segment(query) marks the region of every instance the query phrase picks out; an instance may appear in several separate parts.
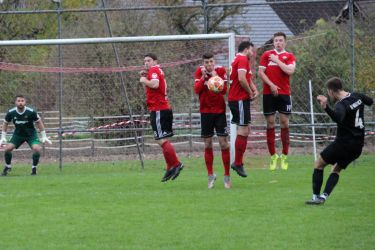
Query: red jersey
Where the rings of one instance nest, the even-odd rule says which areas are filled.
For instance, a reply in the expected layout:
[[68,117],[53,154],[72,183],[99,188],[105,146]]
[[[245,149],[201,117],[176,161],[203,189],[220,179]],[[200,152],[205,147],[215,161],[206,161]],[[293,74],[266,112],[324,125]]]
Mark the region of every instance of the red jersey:
[[161,69],[159,65],[155,65],[155,66],[150,67],[147,74],[147,80],[159,80],[159,87],[154,89],[147,86],[146,87],[146,103],[149,111],[156,111],[170,109],[170,106],[168,101],[167,92],[167,85],[165,80],[164,73]]
[[207,82],[211,75],[210,73],[207,73],[207,77],[204,79],[202,79],[202,69],[205,66],[201,66],[196,69],[194,76],[195,80],[194,87],[194,92],[199,95],[200,105],[200,113],[225,113],[226,106],[225,101],[223,96],[227,90],[227,77],[225,68],[221,66],[215,66],[215,70],[219,77],[221,77],[224,81],[224,89],[220,93],[216,93],[209,90],[207,86]]
[[[296,60],[293,54],[285,51],[281,52],[277,52],[274,48],[274,50],[269,50],[263,53],[260,59],[259,67],[265,68],[265,73],[272,83],[279,87],[278,92],[280,94],[287,95],[291,95],[290,86],[290,76],[286,73],[275,63],[270,60],[269,57],[272,54],[277,55],[280,60],[287,65],[295,64]],[[263,94],[273,94],[268,84],[263,83]]]
[[240,84],[238,76],[238,71],[246,71],[246,78],[249,85],[250,86],[252,74],[249,61],[248,56],[245,55],[240,53],[237,53],[231,65],[231,69],[230,80],[231,81],[230,86],[228,97],[228,101],[233,101],[246,100],[250,99],[250,97],[248,93],[244,90]]

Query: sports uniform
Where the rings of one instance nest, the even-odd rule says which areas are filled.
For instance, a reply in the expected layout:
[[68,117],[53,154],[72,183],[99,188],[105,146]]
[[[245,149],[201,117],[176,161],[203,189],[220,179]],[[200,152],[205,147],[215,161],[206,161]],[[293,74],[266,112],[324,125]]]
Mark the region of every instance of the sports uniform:
[[[213,169],[213,164],[214,156],[211,137],[213,136],[215,130],[217,136],[224,137],[226,142],[226,137],[228,134],[227,130],[226,107],[224,96],[227,90],[227,77],[225,68],[221,66],[215,66],[214,70],[218,76],[224,80],[224,89],[219,93],[215,93],[209,90],[207,86],[207,82],[212,76],[212,72],[205,71],[205,76],[203,77],[202,70],[205,70],[205,66],[201,66],[196,69],[194,76],[195,79],[194,84],[194,92],[199,95],[201,119],[201,135],[207,142],[205,147],[204,156],[208,177],[208,188],[212,188],[216,179]],[[230,176],[230,152],[228,147],[221,149],[223,165],[224,167],[224,185],[227,189],[231,187]],[[219,138],[221,148],[223,142]]]
[[276,50],[269,50],[264,52],[260,60],[259,67],[265,69],[265,73],[272,83],[279,87],[278,92],[278,96],[273,96],[272,92],[269,85],[265,83],[263,85],[263,111],[264,115],[268,115],[275,114],[277,110],[280,113],[286,114],[290,114],[292,110],[292,104],[290,86],[290,76],[286,73],[275,63],[268,58],[272,54],[277,55],[280,60],[287,65],[295,64],[296,60],[293,54],[285,51],[281,52],[277,52]]
[[[241,86],[238,72],[241,71],[245,72],[245,77],[247,82],[250,88],[252,81],[251,82],[252,75],[248,55],[241,53],[237,53],[231,65],[231,69],[230,80],[231,82],[228,97],[228,101],[229,105],[232,115],[232,119],[231,123],[238,125],[236,126],[248,127],[251,122],[250,103],[250,94]],[[235,144],[235,157],[234,161],[231,165],[231,167],[235,172],[242,177],[248,177],[243,167],[243,156],[247,148],[247,144],[248,134],[246,136],[238,133],[236,137]]]
[[[289,115],[292,111],[292,103],[290,87],[290,75],[283,71],[278,64],[270,59],[270,55],[275,55],[284,65],[295,65],[296,60],[293,54],[284,50],[279,52],[275,49],[269,50],[263,53],[260,59],[259,68],[264,70],[264,73],[271,82],[278,87],[277,96],[274,96],[269,85],[265,82],[263,82],[263,112],[265,116],[270,116],[275,115],[276,111],[282,114]],[[266,133],[268,150],[271,156],[270,170],[276,170],[277,159],[280,157],[276,154],[275,139],[275,128],[268,125],[271,121],[267,121],[267,129]],[[281,164],[281,168],[285,170],[288,169],[287,157],[288,153],[290,140],[289,139],[289,127],[281,127],[280,133],[282,145]]]
[[[337,131],[335,140],[331,143],[322,151],[314,169],[312,177],[312,185],[313,195],[312,199],[305,202],[308,205],[320,205],[324,203],[339,181],[339,174],[342,169],[346,169],[347,166],[361,155],[364,144],[365,131],[364,116],[364,105],[369,106],[373,104],[373,99],[363,94],[357,93],[341,92],[339,99],[332,110],[327,104],[325,110],[332,120],[337,123]],[[322,195],[320,195],[323,179],[324,168],[328,163],[334,166],[332,171],[328,178]],[[340,79],[336,78],[332,78],[329,82],[331,84],[342,84]],[[319,100],[323,101],[325,100],[318,96]]]
[[147,80],[155,80],[159,81],[159,87],[155,89],[146,86],[146,102],[148,109],[151,113],[150,114],[151,125],[154,132],[154,138],[157,140],[173,136],[172,124],[173,122],[173,113],[171,109],[168,101],[167,92],[167,87],[163,71],[162,70],[159,65],[156,65],[149,68],[147,75]]
[[[154,139],[159,141],[158,143],[161,147],[167,165],[165,173],[162,179],[162,182],[177,178],[184,166],[179,160],[173,146],[166,138],[173,136],[172,124],[173,122],[173,113],[168,101],[167,92],[167,86],[163,72],[159,65],[149,65],[146,77],[141,77],[140,82],[144,83],[146,88],[146,102],[150,115],[151,124],[154,134]],[[155,82],[155,81],[159,82],[156,88],[152,88],[145,83],[150,82]],[[156,55],[144,56],[148,59],[147,66],[151,59],[156,60]]]
[[[15,128],[9,144],[6,145],[4,151],[5,166],[1,175],[6,176],[11,169],[12,153],[13,150],[19,148],[26,141],[30,147],[33,151],[32,158],[32,175],[36,175],[37,166],[39,162],[40,156],[40,142],[44,143],[46,142],[50,144],[52,143],[47,137],[43,124],[39,116],[35,110],[29,107],[24,106],[25,102],[25,98],[21,95],[16,97],[16,107],[8,110],[5,116],[0,140],[0,145],[5,144],[7,140],[6,136],[8,124],[12,122]],[[33,126],[36,122],[42,136],[40,141],[38,137],[36,128]]]
[[212,137],[215,129],[217,136],[228,136],[227,128],[226,113],[225,115],[226,106],[225,101],[223,96],[227,90],[227,80],[226,71],[224,67],[219,66],[215,66],[214,70],[215,70],[219,77],[223,79],[225,83],[224,88],[220,93],[215,93],[207,89],[207,84],[208,79],[212,76],[208,71],[205,78],[202,77],[202,68],[205,66],[201,66],[196,69],[194,76],[195,80],[194,88],[194,92],[199,95],[200,106],[201,120],[201,137]]
[[38,137],[37,132],[34,126],[34,122],[41,120],[39,116],[35,110],[29,107],[25,107],[23,112],[21,113],[18,112],[16,106],[8,111],[6,115],[4,120],[8,123],[13,122],[15,129],[12,137],[10,141],[15,147],[16,149],[20,147],[26,141],[30,147],[34,144],[41,144]]
[[322,158],[326,163],[334,165],[336,162],[339,168],[344,169],[353,161],[358,158],[361,154],[364,143],[365,128],[364,123],[364,105],[372,105],[373,101],[371,98],[359,93],[349,93],[346,97],[337,102],[333,111],[327,104],[326,111],[333,121],[337,123],[337,132],[335,140],[324,149],[321,153]]
[[247,126],[251,123],[250,102],[250,97],[248,93],[243,89],[240,83],[238,76],[238,71],[246,71],[246,78],[249,85],[250,86],[252,75],[248,58],[245,54],[237,53],[235,58],[231,65],[230,83],[230,87],[228,95],[228,100],[230,109],[232,113],[232,123],[241,126]]

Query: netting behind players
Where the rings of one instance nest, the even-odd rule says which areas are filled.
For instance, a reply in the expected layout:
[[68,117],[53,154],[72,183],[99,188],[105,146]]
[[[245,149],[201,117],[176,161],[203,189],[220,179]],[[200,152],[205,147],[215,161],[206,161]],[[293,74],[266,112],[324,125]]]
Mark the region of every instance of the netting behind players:
[[[161,157],[159,148],[154,141],[145,104],[145,94],[138,73],[142,68],[144,54],[148,52],[156,53],[165,72],[168,86],[168,95],[175,114],[174,127],[176,136],[172,139],[179,153],[201,154],[203,144],[200,135],[200,120],[197,97],[193,92],[193,75],[196,67],[201,64],[201,55],[207,51],[212,51],[215,55],[218,64],[228,67],[230,58],[228,39],[175,40],[169,41],[106,43],[60,45],[63,65],[59,68],[58,45],[20,46],[0,46],[2,57],[0,64],[1,111],[4,112],[13,105],[14,94],[23,93],[28,97],[29,104],[37,108],[44,120],[48,134],[54,141],[54,145],[45,147],[44,157],[53,160],[63,157],[64,161],[79,160],[113,160],[138,157],[134,131],[136,131],[141,149],[146,158]],[[292,80],[293,112],[290,123],[291,129],[291,153],[312,153],[311,123],[308,84],[310,79],[313,84],[313,96],[326,93],[323,82],[330,76],[339,75],[346,81],[346,88],[350,89],[350,66],[348,35],[344,29],[330,27],[317,34],[307,33],[303,36],[290,38],[287,49],[297,56],[297,70]],[[267,154],[265,135],[265,122],[262,113],[261,97],[252,104],[252,132],[248,146],[250,154],[258,153]],[[316,131],[319,150],[332,140],[335,133],[335,126],[314,101]],[[368,150],[373,151],[374,143],[373,128],[368,126],[369,131]],[[60,127],[59,112],[60,106],[62,121],[62,155],[60,155],[59,132]],[[374,109],[367,109],[367,121],[374,121]],[[24,146],[16,154],[29,157],[28,147]],[[339,47],[329,48],[330,42],[342,39]],[[318,48],[322,39],[328,43],[324,49]],[[254,58],[252,67],[255,73],[258,58]],[[340,71],[338,65],[348,65],[345,71]],[[117,64],[114,51],[118,52],[120,65]],[[130,111],[134,117],[134,126],[130,122]],[[237,37],[237,43],[242,40],[248,37]],[[258,55],[266,48],[262,47],[258,49]],[[259,79],[255,79],[260,90],[261,86]],[[368,55],[358,54],[365,59]],[[334,55],[338,60],[331,60]],[[125,99],[127,94],[129,102]]]
[[[60,156],[59,134],[60,128],[59,111],[61,107],[62,137],[63,158],[67,160],[81,159],[110,160],[122,158],[137,158],[137,150],[134,131],[136,131],[142,151],[148,156],[160,151],[154,141],[145,104],[145,90],[139,82],[139,72],[143,67],[143,55],[148,52],[155,53],[165,73],[168,87],[168,97],[175,113],[174,126],[176,136],[172,140],[176,142],[178,151],[193,152],[193,139],[199,135],[199,121],[197,97],[193,93],[194,72],[197,66],[201,64],[201,55],[207,51],[212,51],[217,59],[217,63],[227,67],[229,63],[228,34],[226,37],[194,40],[190,39],[184,40],[133,42],[82,44],[65,45],[60,43],[63,66],[59,68],[58,45],[12,46],[1,47],[4,57],[0,64],[1,72],[1,110],[4,112],[13,105],[15,94],[24,94],[28,99],[28,103],[39,111],[47,128],[48,135],[53,139],[54,145],[45,147],[45,158],[56,159]],[[28,153],[26,144],[18,151]],[[120,65],[115,58],[115,49],[118,53]],[[130,114],[134,116],[134,127],[130,121]]]

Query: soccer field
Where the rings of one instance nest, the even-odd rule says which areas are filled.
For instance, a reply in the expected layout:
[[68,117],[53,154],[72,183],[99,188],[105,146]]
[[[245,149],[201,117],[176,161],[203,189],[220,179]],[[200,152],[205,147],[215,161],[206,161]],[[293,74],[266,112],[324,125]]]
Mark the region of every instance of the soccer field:
[[[363,155],[355,165],[342,172],[339,183],[331,196],[323,206],[305,206],[304,201],[311,198],[312,156],[291,156],[289,170],[271,172],[263,167],[267,159],[260,156],[246,159],[249,178],[240,178],[232,171],[233,188],[229,190],[224,189],[222,181],[221,157],[215,157],[216,172],[219,178],[214,189],[208,190],[203,158],[183,159],[186,167],[175,181],[161,183],[163,160],[149,160],[145,162],[145,171],[140,170],[138,161],[86,164],[81,163],[67,164],[61,173],[56,165],[41,164],[38,176],[29,176],[29,166],[15,165],[9,176],[1,178],[0,249],[373,249],[375,244],[374,229],[375,216],[373,212],[375,205],[375,178],[374,173],[375,155]],[[326,170],[325,179],[329,176]]]

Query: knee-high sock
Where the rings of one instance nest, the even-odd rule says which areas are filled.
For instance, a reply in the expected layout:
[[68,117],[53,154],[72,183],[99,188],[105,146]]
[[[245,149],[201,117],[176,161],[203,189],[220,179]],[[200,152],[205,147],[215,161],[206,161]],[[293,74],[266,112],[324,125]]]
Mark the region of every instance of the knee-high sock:
[[225,149],[221,150],[222,154],[222,160],[224,168],[224,174],[225,176],[229,176],[230,174],[230,151],[228,147],[227,149]]
[[31,164],[36,167],[38,165],[40,157],[40,153],[38,152],[34,152],[32,156],[33,163]]
[[214,160],[213,149],[211,148],[205,148],[204,157],[207,171],[208,175],[212,175],[213,173],[213,158]]
[[247,136],[237,135],[235,143],[235,160],[234,164],[238,166],[243,165],[243,157],[245,150],[246,152],[247,142]]
[[275,128],[267,128],[266,135],[267,140],[267,144],[270,155],[274,155],[275,153]]
[[320,195],[321,188],[323,181],[323,170],[315,168],[314,169],[312,177],[312,184],[313,194],[318,196],[319,195]]
[[163,155],[167,164],[167,170],[178,165],[180,163],[178,159],[173,146],[169,141],[166,141],[161,145],[162,149]]
[[281,134],[282,148],[283,146],[282,152],[284,155],[288,155],[289,146],[290,142],[289,137],[289,128],[281,128]]
[[5,152],[4,155],[6,165],[11,165],[12,156],[12,152]]
[[339,179],[339,175],[336,173],[331,173],[327,180],[325,188],[323,193],[329,195],[330,195],[337,183],[338,183]]

